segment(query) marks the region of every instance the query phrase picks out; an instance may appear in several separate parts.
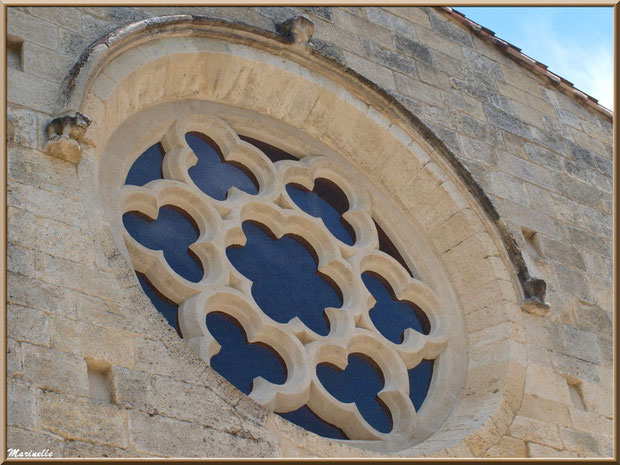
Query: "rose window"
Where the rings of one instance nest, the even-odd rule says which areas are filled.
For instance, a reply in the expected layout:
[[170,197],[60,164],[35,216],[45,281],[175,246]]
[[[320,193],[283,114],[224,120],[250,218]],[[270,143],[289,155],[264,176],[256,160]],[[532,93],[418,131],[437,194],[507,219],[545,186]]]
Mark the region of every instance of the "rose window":
[[156,308],[206,362],[240,390],[288,420],[322,436],[343,440],[372,441],[416,436],[416,413],[422,407],[433,376],[433,366],[447,343],[447,326],[437,294],[408,267],[406,255],[372,217],[372,200],[364,183],[349,175],[345,164],[318,154],[295,155],[236,132],[221,119],[201,115],[176,121],[162,138],[141,154],[130,168],[121,193],[125,242],[140,283]]

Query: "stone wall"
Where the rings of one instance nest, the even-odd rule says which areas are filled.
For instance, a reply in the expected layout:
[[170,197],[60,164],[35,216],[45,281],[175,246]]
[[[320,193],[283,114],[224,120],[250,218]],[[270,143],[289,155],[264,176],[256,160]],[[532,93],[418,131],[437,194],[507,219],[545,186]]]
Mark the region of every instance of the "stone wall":
[[[613,452],[613,321],[612,250],[613,182],[612,123],[609,117],[559,89],[552,81],[528,69],[438,9],[430,8],[148,7],[8,7],[6,20],[12,48],[22,59],[12,61],[7,72],[8,207],[7,294],[8,448],[49,449],[57,456],[193,456],[216,455],[254,456],[370,454],[313,437],[272,414],[267,414],[205,366],[161,319],[157,336],[152,335],[151,306],[131,275],[121,278],[114,272],[124,258],[105,249],[105,241],[92,235],[79,182],[81,168],[43,153],[46,126],[55,115],[61,82],[84,49],[98,37],[118,27],[147,17],[184,13],[236,21],[273,32],[285,19],[302,14],[314,21],[313,45],[387,91],[427,125],[472,172],[508,225],[534,275],[545,279],[550,310],[545,316],[523,313],[522,339],[527,351],[527,370],[521,407],[506,431],[496,431],[495,445],[482,453],[463,444],[446,451],[417,450],[422,454],[531,457],[552,456],[611,456]],[[505,328],[491,324],[495,301],[479,314],[486,327],[465,329],[490,340],[502,337]],[[112,384],[113,403],[91,403],[95,372]],[[105,359],[110,366],[96,365]]]

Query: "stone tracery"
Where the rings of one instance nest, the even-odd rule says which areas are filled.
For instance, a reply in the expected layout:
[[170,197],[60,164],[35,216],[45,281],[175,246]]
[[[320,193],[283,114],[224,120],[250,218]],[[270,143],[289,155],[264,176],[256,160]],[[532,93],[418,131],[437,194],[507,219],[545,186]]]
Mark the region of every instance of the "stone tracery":
[[[288,412],[306,406],[325,421],[341,428],[350,439],[365,440],[385,439],[389,436],[414,437],[417,424],[415,410],[411,401],[408,372],[421,362],[437,358],[447,343],[447,321],[442,315],[439,298],[429,286],[411,276],[396,259],[379,250],[379,237],[371,215],[371,199],[365,188],[345,174],[347,169],[334,160],[318,155],[307,156],[298,161],[282,160],[274,163],[257,147],[245,142],[223,121],[213,116],[187,116],[176,121],[162,139],[165,154],[162,166],[163,179],[156,179],[143,186],[125,185],[121,194],[123,212],[136,211],[155,220],[161,207],[171,205],[188,213],[198,227],[199,237],[189,248],[203,266],[204,274],[200,282],[192,282],[179,275],[170,267],[162,252],[146,248],[125,231],[124,236],[135,270],[145,275],[157,290],[179,305],[179,324],[182,335],[207,363],[221,348],[208,329],[204,316],[217,311],[236,320],[246,333],[248,341],[266,344],[277,352],[286,365],[288,379],[282,384],[274,384],[260,377],[255,378],[250,396],[260,404],[277,412]],[[262,225],[278,238],[288,235],[301,237],[316,254],[318,272],[330,279],[342,293],[342,307],[325,309],[330,331],[327,335],[318,334],[296,317],[287,322],[277,322],[263,312],[252,296],[252,282],[232,265],[224,252],[228,246],[243,246],[247,240],[242,225],[248,221]],[[317,375],[317,366],[326,362],[344,370],[350,354],[362,353],[380,368],[385,384],[377,396],[390,412],[393,427],[388,433],[379,431],[369,424],[354,404],[341,402],[324,388]],[[222,160],[246,167],[256,180],[257,192],[249,193],[232,186],[222,200],[207,195],[188,173],[198,160],[185,136],[202,131],[220,148]],[[396,343],[383,336],[369,315],[376,301],[362,281],[365,272],[377,275],[387,282],[396,299],[415,303],[429,319],[430,332],[405,329],[402,342]],[[341,190],[349,204],[341,217],[353,230],[354,241],[351,245],[336,238],[321,218],[309,215],[291,198],[289,185],[298,185],[312,192],[318,180],[325,180]]]

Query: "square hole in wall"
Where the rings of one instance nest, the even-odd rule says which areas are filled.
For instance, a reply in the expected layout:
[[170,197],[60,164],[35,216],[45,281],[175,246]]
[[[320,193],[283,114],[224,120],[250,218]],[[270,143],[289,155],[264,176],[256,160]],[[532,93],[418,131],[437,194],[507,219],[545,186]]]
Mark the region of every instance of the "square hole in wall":
[[7,35],[7,40],[6,44],[7,48],[6,61],[7,68],[22,70],[22,50],[23,40],[11,35]]
[[110,404],[113,401],[112,396],[112,390],[111,367],[109,363],[86,358],[87,365],[90,397],[93,402],[104,403]]
[[572,402],[575,407],[581,410],[587,410],[587,409],[583,400],[580,383],[579,381],[573,381],[567,379],[567,382],[569,390],[570,397]]
[[528,254],[533,258],[538,258],[542,256],[542,251],[540,242],[540,238],[537,232],[526,227],[522,227],[522,233],[525,240],[525,248]]

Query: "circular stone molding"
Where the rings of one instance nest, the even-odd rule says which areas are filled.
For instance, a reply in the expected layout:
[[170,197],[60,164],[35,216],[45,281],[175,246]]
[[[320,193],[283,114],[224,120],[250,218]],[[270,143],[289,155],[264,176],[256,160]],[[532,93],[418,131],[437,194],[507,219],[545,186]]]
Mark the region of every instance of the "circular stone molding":
[[[443,156],[441,150],[369,86],[341,72],[322,59],[297,48],[287,50],[280,40],[243,29],[179,24],[154,36],[137,29],[99,52],[97,66],[93,66],[78,109],[93,121],[83,136],[82,158],[78,166],[94,236],[102,239],[111,235],[115,247],[103,242],[111,257],[118,249],[128,260],[124,274],[133,266],[180,306],[180,325],[185,338],[207,363],[219,349],[205,325],[205,315],[215,308],[237,319],[251,341],[261,341],[273,346],[284,359],[289,374],[286,383],[276,386],[262,379],[255,382],[251,397],[269,410],[286,411],[305,404],[358,439],[345,444],[404,455],[463,453],[480,456],[500,439],[518,409],[523,391],[525,349],[516,329],[522,327],[519,283],[498,231]],[[251,298],[250,283],[226,260],[225,247],[245,244],[241,224],[247,220],[259,221],[278,237],[292,233],[303,237],[317,253],[320,271],[341,287],[345,311],[326,311],[332,327],[327,337],[320,336],[295,319],[284,325],[268,318]],[[191,248],[207,270],[198,284],[183,279],[170,268],[161,254],[144,248],[125,232],[121,219],[124,211],[138,211],[153,219],[164,204],[183,208],[197,224],[200,238]],[[349,353],[365,353],[382,369],[386,384],[379,396],[392,413],[394,429],[388,434],[375,431],[349,404],[342,404],[322,388],[312,367],[326,361],[343,369]],[[204,133],[220,147],[224,158],[248,166],[261,186],[256,196],[232,189],[225,201],[212,200],[197,188],[187,174],[195,159],[183,136],[192,130]],[[402,344],[394,344],[379,334],[368,315],[372,298],[360,282],[360,274],[370,270],[386,279],[399,299],[413,301],[427,314],[432,327],[428,336],[409,330]],[[304,214],[286,194],[285,184],[294,183],[310,189],[319,177],[335,182],[349,198],[350,210],[343,216],[355,230],[356,242],[351,247],[332,237],[320,220]],[[164,178],[140,187],[123,185],[130,166],[147,148],[160,141],[164,149]],[[422,359],[438,357],[428,395],[419,413],[413,410],[402,374]],[[294,154],[300,160],[272,163],[262,152],[239,138],[238,134],[262,140]],[[412,278],[397,261],[379,251],[375,220],[393,241],[416,278]],[[491,326],[497,331],[487,340],[484,331]],[[493,322],[483,323],[491,311]]]
[[[174,122],[164,137],[163,179],[151,181],[143,187],[123,186],[121,193],[123,212],[135,211],[155,220],[160,207],[167,205],[180,208],[194,218],[199,230],[199,239],[189,247],[207,271],[200,282],[192,283],[181,277],[168,265],[162,251],[147,249],[124,230],[123,236],[132,262],[137,271],[144,274],[159,291],[179,305],[179,322],[182,335],[207,363],[219,350],[219,345],[207,328],[204,317],[212,311],[224,312],[239,321],[251,342],[263,342],[275,349],[285,362],[289,376],[284,384],[277,385],[260,378],[255,380],[250,396],[264,407],[277,412],[288,412],[307,405],[325,421],[339,427],[353,440],[382,440],[394,442],[396,438],[416,438],[416,413],[410,400],[407,372],[423,360],[437,358],[448,341],[449,320],[442,310],[439,297],[429,286],[414,278],[393,258],[378,250],[379,240],[371,215],[372,197],[361,182],[348,174],[352,170],[344,163],[317,155],[310,155],[299,161],[282,160],[274,164],[256,148],[240,139],[225,122],[214,116],[188,115]],[[325,309],[330,329],[328,336],[321,336],[309,328],[297,317],[284,324],[276,322],[262,311],[252,297],[252,283],[235,269],[223,253],[228,246],[246,245],[242,225],[246,220],[261,223],[278,238],[291,235],[304,239],[317,254],[319,272],[333,281],[343,294],[343,307]],[[386,384],[377,397],[387,406],[393,420],[393,428],[389,434],[379,432],[365,420],[355,405],[342,403],[328,393],[317,377],[316,368],[319,363],[330,363],[344,370],[349,353],[360,353],[372,359],[380,368]],[[185,140],[184,134],[201,131],[218,144],[226,161],[234,161],[250,169],[261,186],[257,194],[252,195],[231,186],[227,200],[218,201],[201,192],[187,173],[198,160]],[[426,335],[408,328],[400,345],[389,341],[375,327],[369,315],[376,301],[362,283],[362,273],[370,271],[378,274],[388,282],[398,300],[414,302],[426,315],[430,322],[430,334]],[[355,230],[357,239],[354,245],[346,245],[334,237],[320,219],[309,216],[292,201],[284,187],[294,182],[312,189],[315,179],[326,178],[343,186],[351,205],[345,216]]]

